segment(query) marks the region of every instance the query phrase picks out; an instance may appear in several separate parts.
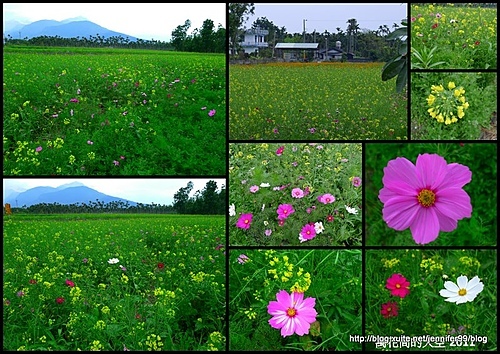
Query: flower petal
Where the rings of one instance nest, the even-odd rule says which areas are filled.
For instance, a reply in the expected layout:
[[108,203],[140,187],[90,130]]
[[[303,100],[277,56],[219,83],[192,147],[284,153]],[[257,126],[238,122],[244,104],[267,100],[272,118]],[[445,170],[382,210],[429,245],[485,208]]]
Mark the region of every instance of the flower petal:
[[413,223],[416,216],[421,208],[416,200],[415,196],[398,196],[393,198],[392,198],[385,203],[382,212],[384,221],[392,228],[399,231],[407,229]]
[[445,159],[441,156],[437,154],[429,154],[425,153],[418,156],[416,162],[416,171],[417,177],[421,186],[426,188],[435,189],[435,186],[440,184],[444,179],[448,171],[447,167],[447,163]]
[[435,207],[438,208],[440,212],[446,216],[454,219],[459,220],[466,217],[470,219],[472,212],[472,207],[469,195],[463,189],[459,188],[445,188],[447,189],[440,190],[436,192],[436,200]]
[[433,208],[420,208],[420,209],[410,226],[411,233],[413,238],[417,244],[425,244],[429,243],[433,241],[438,237],[440,229],[440,225],[439,220]]
[[467,276],[462,275],[457,278],[457,284],[460,290],[461,289],[465,289],[467,288],[468,280]]
[[456,284],[450,281],[447,281],[444,283],[444,287],[451,292],[457,294],[460,289]]
[[472,173],[468,167],[457,163],[452,163],[447,166],[447,175],[440,185],[433,186],[437,189],[449,187],[453,187],[462,188],[466,184],[470,182],[472,178]]
[[446,232],[450,232],[455,230],[457,227],[457,220],[446,216],[440,212],[438,208],[434,208],[440,224],[440,231]]
[[441,289],[443,290],[440,290],[439,294],[443,297],[448,297],[446,298],[457,296],[457,292],[453,292],[446,289]]
[[418,156],[416,162],[416,172],[419,183],[420,186],[434,190],[436,185],[440,185],[445,178],[447,174],[448,170],[446,160],[442,156],[435,154],[429,154],[425,153]]
[[388,162],[387,166],[383,169],[384,173],[382,180],[384,187],[389,189],[392,191],[401,195],[408,195],[415,191],[419,187],[418,180],[416,177],[416,172],[415,165],[407,159],[403,157],[397,157],[397,158]]

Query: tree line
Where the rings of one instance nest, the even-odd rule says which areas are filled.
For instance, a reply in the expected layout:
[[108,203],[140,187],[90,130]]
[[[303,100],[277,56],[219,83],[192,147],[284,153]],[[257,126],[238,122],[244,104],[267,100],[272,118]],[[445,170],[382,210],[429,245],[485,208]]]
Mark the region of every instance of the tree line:
[[150,40],[139,39],[132,41],[129,37],[125,37],[121,35],[115,36],[105,37],[97,33],[95,36],[81,37],[64,38],[60,36],[39,36],[31,38],[17,39],[13,38],[10,34],[4,37],[4,45],[50,46],[59,47],[79,47],[102,48],[118,48],[141,49],[172,50],[189,52],[212,53],[226,53],[226,29],[220,25],[216,29],[213,21],[209,19],[205,20],[201,28],[193,30],[193,33],[188,35],[187,32],[192,25],[189,19],[182,25],[178,26],[171,33],[172,37],[170,41]]
[[[134,206],[127,201],[119,201],[103,202],[98,199],[84,203],[61,204],[56,202],[52,203],[39,203],[28,207],[25,205],[19,208],[8,206],[12,209],[12,214],[64,214],[87,213],[106,213],[129,214],[186,214],[209,215],[222,215],[226,213],[226,191],[224,185],[219,192],[216,181],[210,180],[201,191],[197,191],[193,196],[189,196],[193,188],[193,183],[190,181],[187,186],[179,189],[174,196],[174,203],[171,205],[137,203]],[[7,205],[3,211],[7,213]]]
[[[381,25],[375,30],[362,30],[355,18],[346,19],[346,28],[336,27],[334,31],[315,32],[289,33],[284,26],[280,27],[265,17],[259,17],[251,24],[250,28],[267,30],[269,34],[265,36],[265,41],[269,44],[269,48],[261,48],[258,53],[252,55],[264,58],[273,58],[276,54],[274,48],[277,43],[318,43],[318,49],[333,48],[338,40],[341,44],[341,48],[344,52],[353,54],[358,57],[366,58],[375,61],[387,61],[398,55],[399,50],[402,43],[401,39],[388,40],[388,36],[400,27],[402,23],[393,23],[390,27],[386,24]],[[250,15],[254,15],[255,8],[254,3],[229,3],[229,18],[228,27],[230,44],[230,52],[233,57],[244,55],[239,44],[243,39],[245,30],[242,25],[248,20]]]

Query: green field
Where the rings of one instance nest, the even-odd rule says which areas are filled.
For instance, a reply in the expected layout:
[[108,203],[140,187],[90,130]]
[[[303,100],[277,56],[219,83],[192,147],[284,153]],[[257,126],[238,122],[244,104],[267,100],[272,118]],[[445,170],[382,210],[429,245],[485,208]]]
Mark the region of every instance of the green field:
[[3,90],[4,94],[3,133],[4,175],[208,175],[224,175],[226,170],[226,81],[225,58],[224,54],[208,54],[116,49],[5,47],[4,51]]
[[407,93],[396,94],[395,89],[395,80],[381,81],[382,63],[276,63],[256,65],[229,65],[229,139],[272,140],[305,139],[312,140],[407,140]]
[[68,351],[111,350],[225,350],[225,344],[225,242],[225,219],[221,216],[74,214],[70,215],[13,215],[4,217],[3,306],[3,350],[64,350]]

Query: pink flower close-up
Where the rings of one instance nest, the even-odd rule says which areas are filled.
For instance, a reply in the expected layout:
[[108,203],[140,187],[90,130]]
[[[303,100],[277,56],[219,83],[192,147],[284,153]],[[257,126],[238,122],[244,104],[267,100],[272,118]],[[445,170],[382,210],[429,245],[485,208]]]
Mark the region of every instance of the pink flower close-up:
[[213,109],[209,111],[208,115],[211,117],[215,115],[216,114],[216,110],[214,109]]
[[390,290],[392,296],[398,296],[402,298],[406,297],[410,292],[409,287],[410,287],[410,283],[405,277],[398,273],[394,273],[391,277],[387,279],[386,286],[386,288]]
[[281,156],[284,150],[284,146],[280,146],[276,151],[276,155],[279,156]]
[[410,228],[412,236],[417,244],[426,244],[435,240],[438,236],[440,231],[450,232],[456,229],[458,221],[464,218],[470,218],[472,213],[472,207],[470,198],[466,191],[461,188],[472,180],[472,173],[468,167],[457,163],[448,164],[442,156],[435,154],[426,154],[418,155],[415,165],[405,157],[398,157],[388,162],[388,165],[384,168],[383,187],[379,192],[378,197],[383,204],[382,215],[384,220],[390,228],[400,231]]
[[270,301],[267,307],[267,311],[273,317],[268,321],[272,328],[281,329],[281,335],[284,337],[295,334],[302,336],[309,333],[310,325],[316,321],[317,312],[314,308],[315,304],[315,298],[309,297],[304,299],[304,293],[294,292],[290,294],[285,290],[281,290],[276,296],[277,301]]
[[353,177],[352,180],[352,184],[354,187],[358,187],[360,186],[362,182],[360,177]]
[[288,204],[280,204],[277,209],[278,217],[279,220],[283,220],[287,218],[288,218],[288,216],[295,212],[295,211],[292,205]]
[[36,151],[37,152],[43,151],[41,150],[43,149],[42,146],[39,146],[35,149]]
[[243,229],[249,229],[252,221],[253,216],[251,213],[247,213],[245,214],[241,214],[236,224],[237,227]]

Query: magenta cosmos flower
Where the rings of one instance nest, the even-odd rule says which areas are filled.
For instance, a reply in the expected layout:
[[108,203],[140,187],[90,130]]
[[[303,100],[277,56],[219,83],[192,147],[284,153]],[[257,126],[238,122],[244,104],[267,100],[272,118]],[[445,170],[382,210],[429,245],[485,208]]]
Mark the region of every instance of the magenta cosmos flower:
[[288,218],[288,216],[295,212],[295,211],[292,205],[288,204],[280,204],[277,210],[279,220],[283,220],[287,218]]
[[306,224],[301,230],[301,231],[299,234],[299,239],[301,243],[312,239],[315,238],[317,233],[314,225],[308,224]]
[[243,229],[249,229],[252,221],[253,216],[251,213],[247,213],[245,214],[241,214],[236,224],[237,227]]
[[387,302],[383,304],[382,303],[380,312],[383,317],[386,318],[394,317],[398,316],[398,306],[396,302]]
[[395,273],[397,274],[393,274],[389,279],[388,277],[386,284],[386,288],[390,290],[392,296],[398,296],[402,298],[406,297],[410,292],[409,287],[410,287],[410,283],[405,277],[398,273]]
[[281,335],[284,337],[292,335],[295,333],[300,336],[309,333],[310,324],[316,321],[317,312],[314,308],[315,304],[315,298],[307,297],[309,298],[304,299],[304,293],[294,292],[290,294],[285,290],[281,290],[276,296],[277,301],[270,301],[267,308],[270,315],[273,316],[268,322],[274,328],[281,329]]
[[380,191],[378,197],[384,205],[382,210],[383,218],[389,227],[399,231],[410,228],[413,237],[417,244],[426,244],[433,241],[437,238],[440,231],[449,232],[456,229],[458,220],[471,217],[472,209],[469,195],[461,188],[471,181],[472,174],[468,167],[457,163],[448,164],[444,158],[436,154],[428,154],[418,155],[415,165],[405,158],[399,157],[390,161],[384,169],[384,175],[382,181],[384,186]]
[[335,197],[332,195],[328,193],[326,194],[324,194],[317,197],[318,201],[324,204],[329,204],[334,202],[335,201]]

